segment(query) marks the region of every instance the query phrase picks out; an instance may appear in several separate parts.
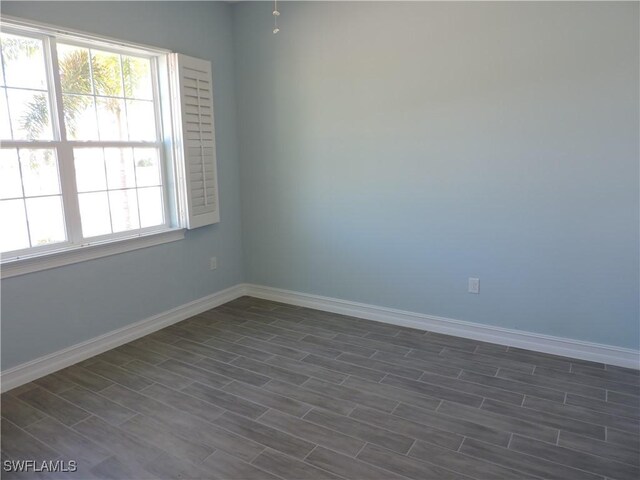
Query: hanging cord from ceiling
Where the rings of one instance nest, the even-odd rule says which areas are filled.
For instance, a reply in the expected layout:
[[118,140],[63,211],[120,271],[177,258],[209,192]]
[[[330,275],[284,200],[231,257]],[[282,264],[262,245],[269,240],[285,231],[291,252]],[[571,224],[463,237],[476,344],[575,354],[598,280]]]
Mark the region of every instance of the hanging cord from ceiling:
[[272,13],[272,14],[274,18],[274,23],[273,34],[277,34],[280,30],[278,26],[277,20],[280,15],[280,13],[278,9],[278,1],[274,0],[274,9]]

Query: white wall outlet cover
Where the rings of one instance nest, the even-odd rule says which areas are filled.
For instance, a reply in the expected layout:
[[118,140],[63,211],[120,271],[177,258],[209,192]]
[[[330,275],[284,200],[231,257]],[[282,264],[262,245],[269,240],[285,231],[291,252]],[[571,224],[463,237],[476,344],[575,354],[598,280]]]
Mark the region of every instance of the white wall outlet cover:
[[215,270],[217,267],[217,258],[215,257],[211,257],[210,260],[210,270]]
[[468,282],[468,292],[470,293],[479,294],[479,290],[480,280],[479,278],[469,277]]

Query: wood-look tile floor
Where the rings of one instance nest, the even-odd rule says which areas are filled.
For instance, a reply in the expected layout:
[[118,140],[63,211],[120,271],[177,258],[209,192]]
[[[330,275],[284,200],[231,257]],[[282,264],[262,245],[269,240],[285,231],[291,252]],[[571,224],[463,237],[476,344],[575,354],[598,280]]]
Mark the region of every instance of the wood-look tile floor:
[[420,331],[244,297],[13,390],[2,395],[2,460],[76,460],[79,471],[67,474],[4,473],[3,478],[228,479],[525,479],[639,479],[640,378],[638,371]]

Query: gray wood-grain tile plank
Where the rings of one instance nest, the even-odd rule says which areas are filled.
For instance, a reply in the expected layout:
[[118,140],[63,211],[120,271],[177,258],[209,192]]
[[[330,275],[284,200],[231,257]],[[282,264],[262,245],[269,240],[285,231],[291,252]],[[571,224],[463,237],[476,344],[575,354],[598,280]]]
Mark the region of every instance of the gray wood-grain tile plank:
[[[411,358],[405,356],[383,351],[377,351],[371,358],[374,360],[378,360],[400,366],[425,372],[429,372],[451,377],[457,378],[461,371],[460,364],[467,368],[470,366],[469,362],[458,362],[458,367],[455,362],[451,362],[438,356],[437,354],[429,354],[429,360],[426,360],[424,354],[421,359]],[[478,364],[474,371],[491,375],[495,375],[497,368]]]
[[342,353],[340,350],[333,348],[317,345],[307,342],[301,342],[298,340],[293,340],[287,337],[283,337],[278,335],[268,341],[270,342],[279,345],[298,350],[311,354],[329,358],[334,358]]
[[139,392],[172,407],[200,418],[206,421],[212,421],[224,413],[224,409],[217,407],[213,404],[192,396],[156,383]]
[[285,432],[302,438],[312,443],[336,450],[351,456],[355,456],[365,444],[365,442],[354,437],[343,434],[334,429],[329,428],[273,410],[272,409],[259,418],[259,422]]
[[406,453],[412,445],[415,440],[406,435],[395,433],[380,427],[357,420],[341,416],[325,410],[313,409],[302,418],[308,421],[362,440],[379,445],[399,453]]
[[335,385],[331,383],[312,378],[303,385],[306,388],[329,396],[335,398],[340,399],[378,409],[386,412],[390,412],[397,406],[398,401],[392,398],[388,398],[367,392],[366,394],[357,389],[342,385]]
[[298,385],[303,383],[309,379],[307,375],[297,372],[285,367],[281,367],[270,363],[266,363],[258,362],[249,358],[243,357],[239,357],[232,362],[233,365],[252,371],[273,379],[279,380]]
[[510,449],[531,455],[578,469],[613,478],[624,480],[637,480],[640,476],[640,469],[639,467],[611,460],[605,463],[599,458],[590,454],[524,437],[515,434],[509,446]]
[[555,442],[558,437],[559,429],[541,425],[533,421],[528,421],[510,416],[498,414],[485,410],[466,406],[452,402],[444,401],[437,409],[438,413],[460,420],[466,420],[475,424],[491,427],[504,432],[518,433],[533,438],[551,443]]
[[59,396],[71,403],[78,406],[87,411],[113,425],[117,425],[133,417],[136,413],[110,400],[106,397],[79,387],[59,392]]
[[111,381],[117,383],[133,390],[140,390],[152,384],[154,382],[132,372],[128,371],[109,363],[101,361],[97,361],[86,366],[85,367],[86,369]]
[[[438,427],[434,428],[425,422],[420,422],[420,419],[413,418],[409,419],[405,417],[382,413],[382,412],[364,407],[359,406],[348,416],[360,421],[386,429],[390,431],[404,435],[414,439],[419,439],[433,443],[456,451],[462,443],[463,436],[453,432],[450,428],[446,430]],[[508,434],[500,433],[508,438]]]
[[405,378],[392,375],[387,375],[381,382],[381,383],[412,391],[424,395],[432,397],[478,407],[482,404],[483,398],[481,395],[471,394],[429,383],[410,380]]
[[550,427],[569,431],[597,439],[605,440],[605,426],[584,422],[574,419],[558,415],[522,407],[506,404],[488,399],[481,405],[481,410],[486,410],[498,414],[512,417]]
[[619,392],[611,391],[607,391],[606,397],[606,401],[620,404],[630,406],[639,410],[640,410],[640,397],[624,394]]
[[112,426],[96,417],[91,417],[78,423],[72,427],[75,431],[95,441],[122,458],[137,461],[147,462],[152,460],[162,453],[162,450],[152,445],[146,441],[119,428]]
[[47,415],[41,411],[31,406],[17,397],[4,393],[1,398],[0,409],[2,417],[7,419],[16,425],[23,428],[28,426],[42,419]]
[[385,373],[367,368],[336,360],[323,357],[316,355],[310,354],[301,361],[342,373],[359,377],[367,380],[378,381],[385,377]]
[[180,340],[173,345],[176,347],[205,357],[224,362],[228,362],[236,358],[236,354],[193,341],[187,340]]
[[617,430],[612,428],[606,427],[606,440],[607,442],[619,445],[630,448],[640,452],[640,437],[637,433],[625,431]]
[[313,377],[330,382],[338,384],[342,383],[348,376],[348,375],[330,370],[314,365],[309,364],[283,357],[275,356],[266,361],[267,364],[282,368],[308,377]]
[[148,364],[155,365],[161,363],[169,358],[167,355],[161,354],[145,347],[143,343],[137,344],[128,343],[117,348],[119,350],[138,360]]
[[147,350],[160,354],[169,358],[189,364],[194,364],[203,359],[204,356],[176,347],[172,344],[155,341],[147,337],[143,337],[143,338],[132,343],[136,348],[140,345]]
[[471,480],[471,477],[466,476],[438,466],[434,464],[418,460],[412,457],[401,455],[389,450],[373,445],[369,444],[358,454],[357,458],[377,466],[415,480],[433,479],[446,480]]
[[401,356],[406,355],[411,349],[407,347],[399,346],[380,341],[375,340],[368,338],[342,334],[335,335],[335,340],[345,343],[356,345],[373,349],[379,352],[385,352],[395,354]]
[[596,440],[566,431],[561,431],[558,440],[558,445],[562,446],[608,459],[637,466],[640,466],[640,452],[629,445],[620,445]]
[[216,451],[204,461],[203,466],[212,477],[227,480],[239,479],[246,480],[277,480],[279,478],[258,467],[238,459],[231,455],[222,451]]
[[221,390],[212,388],[196,382],[182,390],[183,392],[211,403],[225,409],[250,418],[257,418],[269,409],[266,407]]
[[361,356],[348,353],[344,353],[336,358],[336,360],[379,371],[416,380],[420,378],[424,373],[422,370],[401,366],[371,358]]
[[125,431],[142,439],[159,448],[192,462],[199,463],[208,457],[214,450],[214,448],[190,439],[186,439],[172,432],[171,428],[148,417],[143,415],[137,415],[122,424],[120,428]]
[[314,444],[255,421],[230,412],[227,412],[216,420],[215,423],[225,429],[244,437],[271,448],[301,459],[310,453],[314,449]]
[[248,337],[243,337],[236,342],[236,343],[279,356],[290,358],[296,360],[300,360],[307,355],[305,352],[287,347]]
[[[449,416],[405,404],[401,404],[394,410],[393,415],[414,422],[444,431],[449,432],[453,432],[461,436],[474,438],[498,445],[503,446],[507,446],[510,437],[509,433],[494,427],[477,423],[459,418]],[[427,440],[425,438],[414,436],[423,440]]]
[[[262,451],[264,447],[218,427],[211,423],[203,422],[202,418],[168,406],[155,399],[116,385],[104,391],[111,399],[143,414],[170,427],[173,432],[187,439],[193,439],[217,449],[223,450],[244,460],[251,460]],[[221,410],[212,404],[212,410],[218,414]]]
[[171,359],[159,365],[162,368],[175,374],[183,376],[193,381],[201,383],[216,388],[222,387],[233,381],[232,379],[218,374],[212,371]]
[[213,337],[212,339],[205,342],[206,346],[211,346],[219,350],[234,354],[236,356],[244,356],[261,362],[266,360],[272,356],[273,354],[235,343],[226,342]]
[[511,370],[507,368],[501,368],[497,375],[497,377],[521,383],[533,387],[538,387],[559,390],[557,391],[566,392],[598,399],[604,400],[606,396],[606,391],[602,389],[578,384],[569,383],[560,379],[551,378],[547,376],[538,374],[530,374]]
[[[392,386],[379,383],[372,382],[355,377],[349,377],[340,386],[350,388],[366,396],[367,399],[374,399],[378,396],[383,397],[392,402],[402,402],[417,406],[429,410],[436,410],[442,401],[438,398],[425,396],[417,393]],[[359,404],[366,405],[368,401],[364,401]],[[384,405],[382,410],[388,410]]]
[[637,421],[640,419],[640,409],[625,405],[618,404],[605,401],[568,393],[566,396],[565,403],[569,405],[586,408],[608,414],[613,415],[628,417]]
[[157,382],[172,388],[181,389],[193,382],[193,380],[187,378],[173,373],[163,368],[137,360],[134,361],[122,366],[122,368],[144,377],[154,382]]
[[335,475],[289,456],[271,449],[267,449],[257,457],[252,463],[260,468],[286,480],[340,480],[342,477]]
[[[512,359],[497,358],[489,355],[478,353],[465,352],[449,348],[444,348],[438,353],[441,358],[459,362],[469,362],[470,365],[475,364],[481,364],[496,368],[507,368],[529,374],[533,373],[535,365],[516,361]],[[429,357],[418,351],[412,351],[407,356],[411,358],[423,358],[428,361]],[[457,362],[457,365],[464,365]],[[472,368],[464,367],[470,370]]]
[[602,476],[584,471],[561,465],[558,463],[546,460],[541,458],[507,449],[473,439],[467,438],[464,441],[459,451],[464,454],[487,461],[545,479],[556,480],[603,480]]
[[41,388],[37,387],[19,395],[18,398],[28,404],[32,407],[58,420],[65,425],[72,425],[80,421],[89,417],[90,413],[83,409],[65,400],[60,397]]
[[291,398],[280,395],[273,392],[238,382],[234,382],[224,387],[223,390],[253,402],[297,417],[301,417],[311,409],[311,406],[300,402]]
[[270,381],[270,377],[256,373],[246,369],[235,366],[238,364],[229,364],[218,362],[208,358],[207,358],[197,363],[197,366],[213,372],[236,381],[240,381],[255,386],[260,386]]
[[222,477],[217,477],[212,474],[210,470],[205,467],[177,456],[168,454],[163,455],[144,465],[145,470],[163,480],[182,480],[186,479],[193,480],[222,480]]
[[98,392],[110,386],[114,383],[106,378],[93,373],[88,370],[77,365],[74,365],[57,372],[66,379],[75,384],[92,391]]
[[343,455],[334,451],[318,446],[313,451],[305,460],[311,464],[340,476],[346,479],[363,480],[406,480],[407,477],[393,473],[391,471],[378,468],[369,463],[363,462],[348,456]]
[[356,407],[356,403],[351,401],[333,397],[326,394],[276,380],[273,380],[262,387],[272,392],[295,399],[301,402],[317,407],[326,409],[343,415],[347,415]]
[[425,442],[419,441],[412,448],[408,455],[421,460],[426,460],[431,463],[474,478],[480,480],[513,480],[534,479],[538,478],[515,470],[503,467],[493,463],[482,460]]
[[37,460],[54,460],[60,456],[58,452],[40,440],[6,419],[3,419],[0,427],[2,439],[2,451],[11,458],[15,460],[24,460],[28,459]]
[[616,416],[582,407],[557,403],[546,400],[540,398],[527,396],[524,401],[523,407],[568,418],[605,426],[638,434],[640,434],[640,421],[624,417]]
[[113,455],[108,449],[94,442],[88,437],[81,435],[75,431],[54,419],[47,417],[31,425],[25,429],[30,434],[52,448],[63,456],[69,459],[76,459],[81,462],[92,466],[99,463]]
[[113,480],[131,479],[142,480],[157,480],[159,477],[145,469],[143,462],[139,462],[133,459],[122,458],[116,455],[110,457],[91,468],[91,472],[95,478]]

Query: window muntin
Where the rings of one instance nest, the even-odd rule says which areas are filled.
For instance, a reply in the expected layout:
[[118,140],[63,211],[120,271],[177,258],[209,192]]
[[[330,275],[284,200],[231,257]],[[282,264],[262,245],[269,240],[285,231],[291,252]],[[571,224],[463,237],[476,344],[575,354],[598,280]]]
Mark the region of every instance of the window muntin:
[[[59,249],[165,230],[170,226],[167,199],[157,83],[157,60],[153,55],[71,41],[67,38],[57,43],[54,37],[6,29],[0,35],[0,141],[0,214],[3,224],[0,251],[6,259]],[[34,163],[36,153],[42,159]]]

